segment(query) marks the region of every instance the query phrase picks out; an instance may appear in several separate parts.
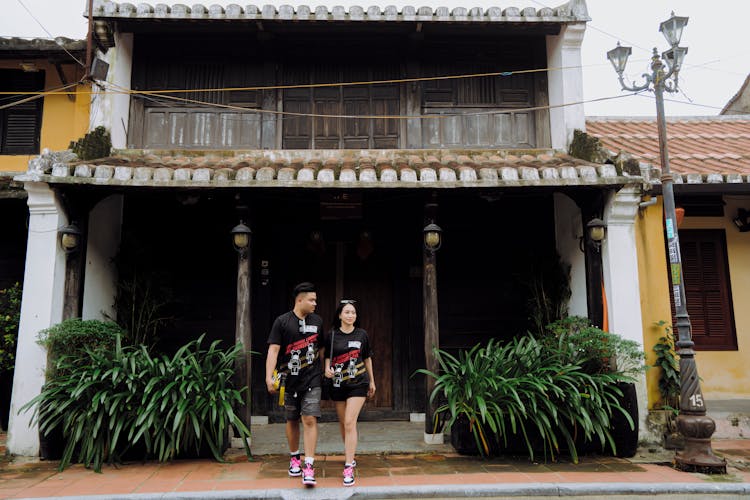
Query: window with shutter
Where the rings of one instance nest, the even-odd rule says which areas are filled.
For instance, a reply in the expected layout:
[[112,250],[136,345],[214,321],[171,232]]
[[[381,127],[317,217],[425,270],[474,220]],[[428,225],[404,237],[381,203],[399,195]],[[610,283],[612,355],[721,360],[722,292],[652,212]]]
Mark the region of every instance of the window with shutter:
[[[19,102],[31,96],[28,95],[4,95],[2,101],[3,105],[12,104],[11,106],[0,110],[0,154],[38,154],[40,149],[40,135],[43,101],[44,97],[25,102]],[[9,69],[0,69],[0,91],[37,92],[44,89],[44,72],[25,72],[21,70]]]
[[737,343],[730,286],[725,234],[725,230],[680,230],[679,236],[688,313],[690,318],[692,337],[697,350],[737,350]]
[[[310,113],[324,115],[345,115],[345,118],[320,116],[312,117],[300,117],[289,114],[283,118],[283,133],[282,148],[288,149],[386,149],[398,147],[398,124],[396,120],[365,118],[360,119],[355,116],[382,115],[398,115],[400,111],[398,84],[342,86],[327,86],[315,88],[283,89],[283,110],[288,113]],[[394,79],[399,76],[398,67],[382,66],[371,67],[316,65],[304,66],[290,65],[283,67],[282,80],[283,85],[307,85],[311,83],[336,83]]]

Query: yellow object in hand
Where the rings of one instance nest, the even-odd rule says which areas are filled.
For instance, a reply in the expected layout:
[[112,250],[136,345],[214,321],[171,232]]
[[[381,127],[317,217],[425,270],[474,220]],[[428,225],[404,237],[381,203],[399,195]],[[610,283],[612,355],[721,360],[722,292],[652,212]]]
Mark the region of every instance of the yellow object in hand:
[[279,406],[284,406],[284,401],[285,387],[282,383],[282,377],[278,370],[274,370],[272,377],[273,383],[274,388],[279,391],[279,398],[278,402]]

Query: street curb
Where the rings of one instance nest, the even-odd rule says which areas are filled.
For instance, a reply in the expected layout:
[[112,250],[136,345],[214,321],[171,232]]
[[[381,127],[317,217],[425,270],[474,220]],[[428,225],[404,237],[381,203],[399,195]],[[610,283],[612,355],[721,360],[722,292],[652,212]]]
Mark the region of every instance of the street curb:
[[255,499],[282,500],[313,499],[318,500],[377,499],[410,498],[475,498],[504,496],[509,497],[519,496],[558,497],[609,495],[700,495],[718,494],[750,495],[750,483],[554,483],[521,483],[519,484],[478,484],[368,487],[304,489],[271,489],[224,491],[213,491],[95,495],[36,498],[33,500],[58,500],[62,498],[69,500],[247,500]]

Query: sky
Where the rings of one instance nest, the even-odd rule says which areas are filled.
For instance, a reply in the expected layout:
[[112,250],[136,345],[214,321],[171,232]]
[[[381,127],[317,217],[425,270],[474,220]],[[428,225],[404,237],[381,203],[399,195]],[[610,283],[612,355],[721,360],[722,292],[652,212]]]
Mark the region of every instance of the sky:
[[[647,72],[652,49],[656,47],[660,53],[670,48],[658,30],[660,22],[669,18],[673,9],[677,15],[690,17],[680,45],[689,49],[679,81],[681,91],[676,94],[667,94],[666,115],[695,116],[715,115],[737,93],[750,71],[750,44],[740,38],[748,32],[747,24],[750,17],[750,0],[586,0],[591,20],[588,25],[582,46],[584,97],[587,101],[615,96],[619,98],[585,103],[584,109],[587,116],[655,116],[655,106],[652,94],[631,96],[621,90],[616,74],[606,58],[606,52],[620,42],[634,49],[625,73],[626,82],[643,83],[642,74]],[[86,34],[86,21],[82,16],[87,0],[1,0],[3,4],[0,20],[0,36],[9,37],[47,38],[51,35],[84,39]],[[315,0],[287,1],[258,0],[255,5],[274,4],[344,6],[395,5],[466,7],[527,7],[558,6],[563,0],[422,0],[404,1],[344,0],[329,2]],[[251,4],[253,0],[203,0],[204,5]],[[160,2],[193,4],[199,0],[149,0],[152,5]]]

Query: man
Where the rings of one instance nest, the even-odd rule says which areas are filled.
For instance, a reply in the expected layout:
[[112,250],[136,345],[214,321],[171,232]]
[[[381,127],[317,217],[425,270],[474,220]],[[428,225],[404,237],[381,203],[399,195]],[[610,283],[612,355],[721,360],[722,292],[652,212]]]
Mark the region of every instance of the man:
[[[323,349],[322,318],[315,313],[317,297],[314,285],[308,281],[297,285],[294,289],[294,306],[293,310],[283,314],[274,321],[268,340],[268,353],[266,361],[266,382],[269,393],[275,394],[279,391],[274,387],[273,372],[278,367],[278,373],[285,375],[285,391],[284,402],[286,417],[286,433],[290,454],[289,475],[296,477],[302,475],[302,483],[307,486],[315,486],[314,459],[318,433],[317,422],[320,416],[321,384]],[[301,468],[299,445],[300,430],[299,425],[302,420],[304,451],[305,455],[304,468]]]

